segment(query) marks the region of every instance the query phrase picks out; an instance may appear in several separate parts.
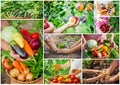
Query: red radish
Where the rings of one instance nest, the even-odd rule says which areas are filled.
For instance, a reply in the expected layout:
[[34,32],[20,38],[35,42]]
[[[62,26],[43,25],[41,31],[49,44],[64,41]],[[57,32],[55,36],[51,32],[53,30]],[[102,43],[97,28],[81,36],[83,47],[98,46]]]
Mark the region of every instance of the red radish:
[[79,18],[75,16],[73,16],[69,18],[69,22],[72,24],[76,24],[78,22]]
[[44,25],[44,29],[46,29],[50,27],[49,23],[47,22],[45,22]]
[[80,2],[76,4],[76,9],[80,11],[83,11],[84,9],[84,4],[81,2]]

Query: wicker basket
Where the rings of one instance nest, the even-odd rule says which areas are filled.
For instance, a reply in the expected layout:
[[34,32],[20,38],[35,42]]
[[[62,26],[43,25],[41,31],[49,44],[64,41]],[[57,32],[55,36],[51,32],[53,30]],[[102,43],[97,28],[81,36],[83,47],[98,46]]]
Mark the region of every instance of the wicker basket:
[[32,84],[37,82],[41,80],[43,78],[41,77],[32,81],[21,81],[11,77],[8,72],[7,70],[6,72],[10,79],[17,83],[22,84]]

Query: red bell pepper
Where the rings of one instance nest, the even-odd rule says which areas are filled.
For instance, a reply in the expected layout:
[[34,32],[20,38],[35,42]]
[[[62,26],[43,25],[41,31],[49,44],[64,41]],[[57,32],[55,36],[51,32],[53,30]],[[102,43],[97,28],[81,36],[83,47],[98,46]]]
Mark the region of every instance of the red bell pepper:
[[32,40],[31,35],[28,30],[24,29],[21,29],[20,32],[26,41],[27,40],[29,42]]
[[39,38],[39,34],[36,32],[32,34],[31,37],[34,38]]

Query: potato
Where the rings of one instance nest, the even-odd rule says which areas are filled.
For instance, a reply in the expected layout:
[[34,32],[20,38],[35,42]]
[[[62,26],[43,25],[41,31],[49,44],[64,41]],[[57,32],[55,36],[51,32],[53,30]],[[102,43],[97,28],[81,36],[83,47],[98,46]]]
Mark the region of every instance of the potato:
[[17,79],[21,81],[25,81],[25,74],[19,74],[17,77]]
[[11,77],[16,78],[20,73],[18,69],[14,68],[11,70],[10,71],[10,75]]
[[27,73],[26,76],[26,80],[28,81],[32,81],[33,79],[33,74],[31,73]]

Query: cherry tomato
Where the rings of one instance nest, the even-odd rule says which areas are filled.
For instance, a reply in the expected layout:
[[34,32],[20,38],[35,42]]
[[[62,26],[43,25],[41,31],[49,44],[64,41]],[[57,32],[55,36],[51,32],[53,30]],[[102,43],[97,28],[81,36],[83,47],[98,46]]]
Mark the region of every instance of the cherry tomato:
[[39,38],[39,34],[36,32],[32,34],[31,37],[34,38]]
[[58,81],[62,81],[63,79],[63,77],[61,76],[59,76]]
[[78,79],[74,79],[74,83],[77,84],[79,83]]
[[104,50],[102,53],[102,56],[107,56],[107,54]]
[[58,80],[56,79],[53,80],[54,83],[58,83]]
[[8,59],[4,59],[2,63],[4,68],[9,71],[10,70],[13,68],[12,63],[13,62]]
[[57,80],[59,77],[59,75],[57,75],[56,78]]
[[71,79],[75,79],[77,77],[75,75],[71,75],[70,77]]

